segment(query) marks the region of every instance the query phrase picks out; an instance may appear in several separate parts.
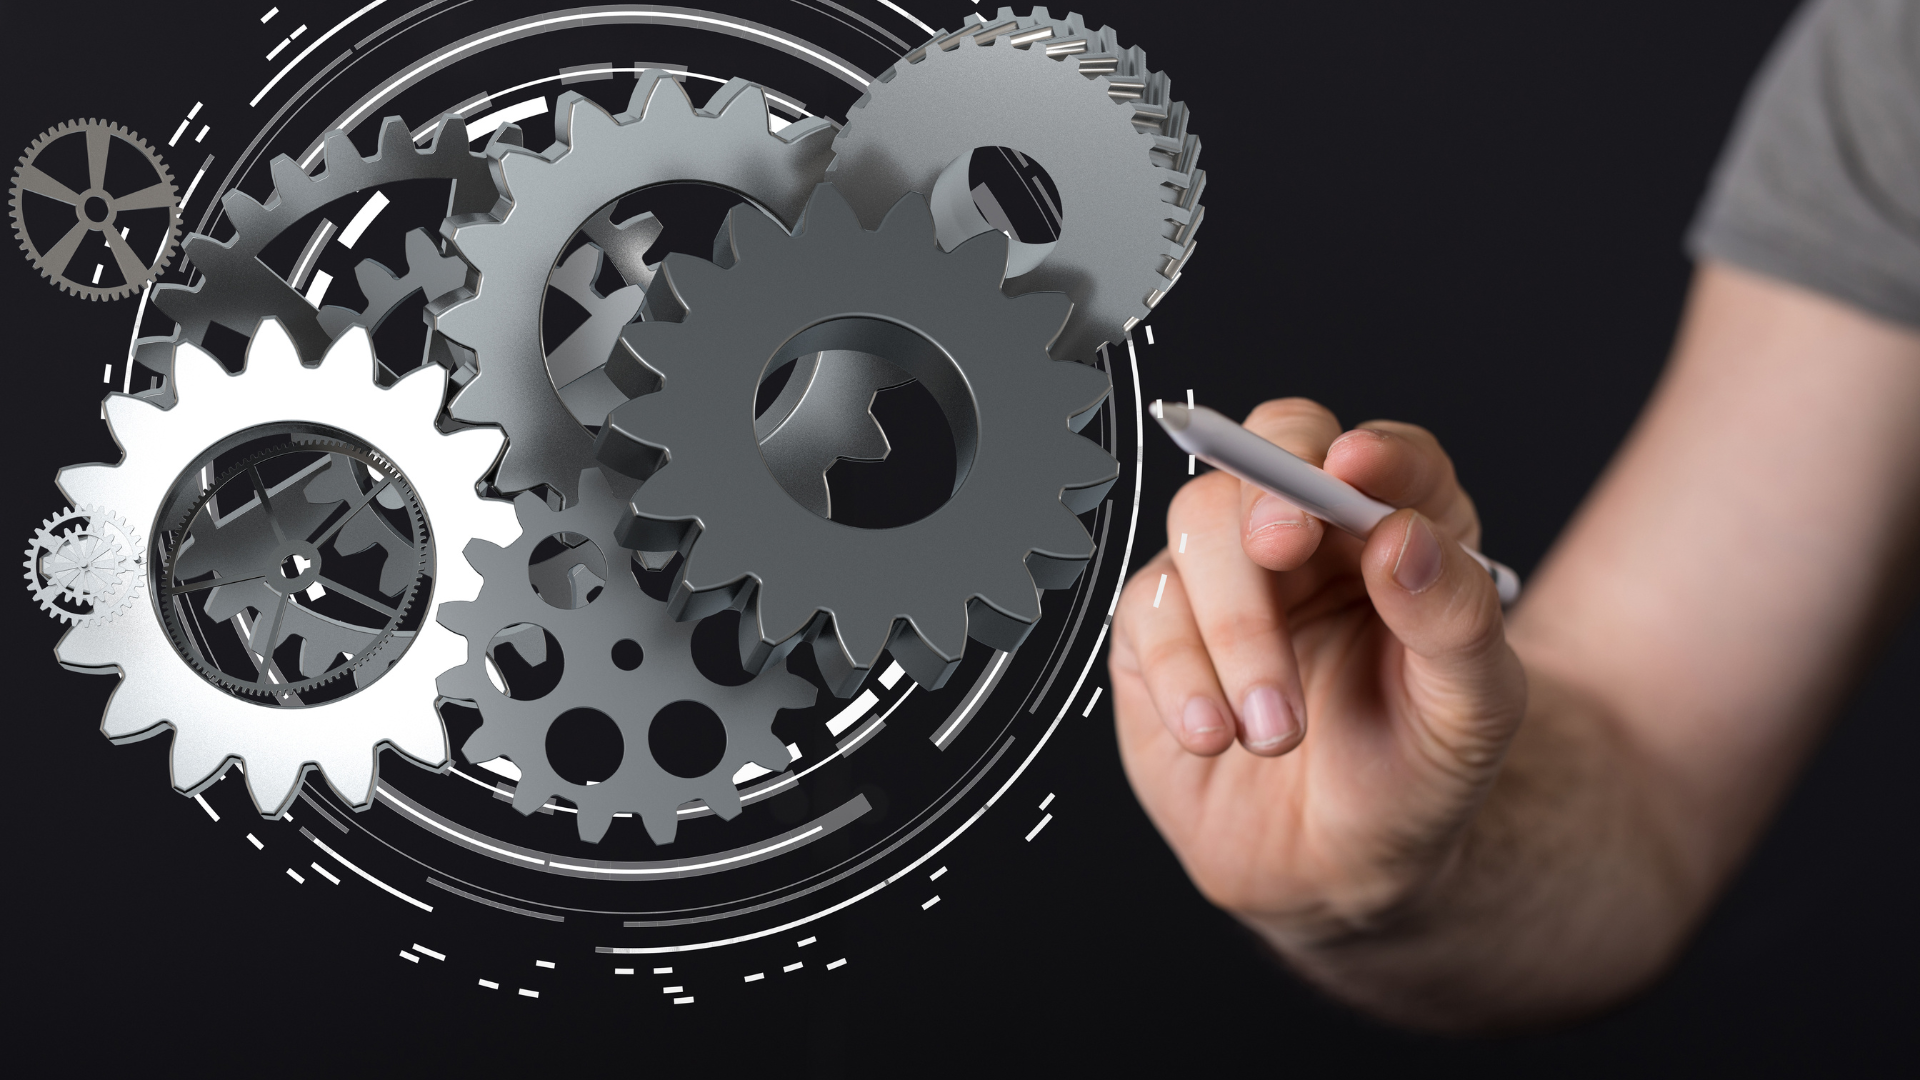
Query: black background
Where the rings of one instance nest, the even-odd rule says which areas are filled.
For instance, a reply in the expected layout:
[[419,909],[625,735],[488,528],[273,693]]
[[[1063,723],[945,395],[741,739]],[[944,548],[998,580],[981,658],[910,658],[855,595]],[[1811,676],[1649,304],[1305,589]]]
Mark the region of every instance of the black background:
[[[161,792],[166,739],[115,749],[96,732],[108,680],[65,674],[50,661],[55,628],[16,600],[7,876],[12,1038],[81,1068],[127,1057],[209,1071],[308,1070],[338,1058],[380,1070],[411,1047],[440,1062],[472,1055],[556,1064],[600,1052],[633,1073],[674,1062],[708,1071],[1029,1072],[1493,1070],[1580,1074],[1889,1070],[1912,1055],[1916,825],[1910,678],[1920,654],[1920,629],[1898,631],[1756,853],[1668,979],[1613,1014],[1562,1032],[1491,1042],[1409,1037],[1319,999],[1196,895],[1129,795],[1104,714],[1064,727],[1044,760],[1060,796],[1056,823],[951,897],[921,933],[873,941],[836,985],[766,1015],[688,1018],[675,1029],[610,1008],[587,1012],[420,992],[391,961],[376,967],[323,907],[205,841],[198,807]],[[1693,3],[1102,5],[1087,10],[1143,44],[1193,110],[1210,178],[1201,250],[1141,344],[1142,381],[1149,396],[1185,393],[1236,415],[1267,396],[1313,395],[1350,422],[1383,415],[1429,425],[1451,450],[1486,519],[1486,548],[1525,572],[1539,560],[1630,425],[1662,366],[1691,271],[1680,241],[1747,81],[1794,5],[1783,0],[1697,0]],[[3,144],[24,148],[44,128],[79,115],[119,120],[159,143],[234,53],[234,103],[256,85],[257,1],[242,5],[13,7]],[[99,305],[58,293],[20,258],[0,260],[13,380],[4,429],[17,482],[8,533],[21,538],[60,502],[50,478],[59,464],[114,456],[95,415],[100,364],[123,355],[134,300]],[[1185,468],[1166,443],[1151,440],[1140,555],[1161,543],[1159,516]],[[965,7],[914,1],[906,5],[929,22],[956,25]],[[202,153],[169,154],[182,187]]]

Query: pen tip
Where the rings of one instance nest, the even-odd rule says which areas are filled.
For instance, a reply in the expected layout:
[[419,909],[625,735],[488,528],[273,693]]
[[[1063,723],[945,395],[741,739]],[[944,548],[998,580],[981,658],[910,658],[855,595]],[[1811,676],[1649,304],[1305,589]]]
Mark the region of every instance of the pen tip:
[[1168,403],[1156,400],[1155,415],[1163,427],[1171,431],[1182,431],[1189,425],[1190,411],[1186,405],[1178,403]]

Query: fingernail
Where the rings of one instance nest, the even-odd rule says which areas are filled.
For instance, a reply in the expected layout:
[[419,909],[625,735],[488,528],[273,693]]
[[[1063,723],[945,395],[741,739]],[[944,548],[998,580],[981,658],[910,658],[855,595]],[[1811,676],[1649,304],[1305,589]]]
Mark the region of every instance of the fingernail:
[[1300,734],[1301,727],[1297,715],[1274,686],[1260,686],[1249,692],[1243,703],[1242,716],[1246,731],[1248,749],[1264,750],[1274,748],[1294,739]]
[[1442,568],[1442,552],[1437,538],[1424,516],[1416,513],[1409,521],[1392,574],[1394,581],[1408,592],[1417,594],[1427,589],[1437,580]]
[[1196,696],[1187,703],[1182,718],[1182,725],[1188,737],[1196,737],[1213,733],[1224,728],[1225,724],[1219,711],[1210,699],[1203,696]]
[[1304,528],[1309,524],[1309,516],[1297,507],[1273,495],[1262,495],[1250,508],[1247,528],[1250,535],[1275,527]]

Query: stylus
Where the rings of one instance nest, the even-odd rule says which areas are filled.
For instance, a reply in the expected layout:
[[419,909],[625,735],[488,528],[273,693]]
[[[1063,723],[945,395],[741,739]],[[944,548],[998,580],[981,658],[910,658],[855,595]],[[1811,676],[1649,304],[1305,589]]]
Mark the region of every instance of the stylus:
[[[1209,408],[1156,401],[1152,413],[1179,448],[1223,471],[1262,488],[1318,518],[1363,539],[1395,508],[1366,496],[1357,489],[1242,427],[1227,417]],[[1463,546],[1464,550],[1493,576],[1501,603],[1509,607],[1518,600],[1522,584],[1515,571]]]

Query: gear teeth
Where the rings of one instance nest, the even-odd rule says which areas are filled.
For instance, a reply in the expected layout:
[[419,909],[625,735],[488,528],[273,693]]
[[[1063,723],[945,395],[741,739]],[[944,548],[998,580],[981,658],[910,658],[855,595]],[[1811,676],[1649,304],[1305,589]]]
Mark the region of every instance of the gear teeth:
[[613,116],[595,102],[575,91],[568,91],[557,97],[554,109],[554,123],[557,142],[570,148],[578,144],[582,138],[606,138],[620,126]]
[[[968,629],[963,607],[954,619],[923,616],[928,624],[923,626],[919,620],[899,620],[886,642],[887,648],[917,683],[929,689],[943,687],[963,658]],[[855,656],[876,656],[879,650],[867,651],[863,648]],[[871,671],[871,663],[861,670]]]
[[[1076,435],[1068,437],[1073,441],[1062,443],[1064,458],[1078,458],[1062,472],[1068,475],[1090,478],[1087,482],[1062,486],[1059,499],[1071,516],[1085,513],[1099,505],[1118,477],[1118,465],[1111,456],[1090,441]],[[1076,525],[1077,544],[1090,543],[1083,530]]]
[[629,114],[641,122],[669,122],[694,119],[695,111],[683,86],[665,72],[649,71],[637,84],[632,96]]
[[516,762],[522,768],[522,779],[517,783],[512,804],[514,810],[524,816],[530,816],[538,811],[549,802],[553,794],[551,784],[537,784],[526,765]]
[[[824,235],[863,231],[858,218],[844,196],[831,183],[822,183],[816,186],[793,234],[795,238],[804,240],[810,236],[816,239]],[[931,221],[928,217],[928,237],[932,236]],[[916,196],[908,195],[902,201]]]
[[373,800],[375,792],[377,750],[363,747],[358,753],[337,753],[317,764],[329,786],[348,804],[354,806],[365,806]]
[[599,843],[604,837],[612,822],[614,813],[610,806],[604,807],[596,803],[577,808],[577,829],[581,840],[590,843]]
[[713,118],[733,118],[737,107],[741,112],[741,118],[751,116],[754,121],[764,125],[766,121],[767,107],[763,92],[757,85],[736,77],[719,87],[702,107],[698,110],[701,115]]
[[[228,762],[236,757],[225,748],[214,744],[211,740],[187,730],[175,730],[170,751],[170,766],[172,783],[175,789],[184,793],[192,793],[204,789],[208,784],[217,779]],[[115,741],[134,741],[123,737]]]

